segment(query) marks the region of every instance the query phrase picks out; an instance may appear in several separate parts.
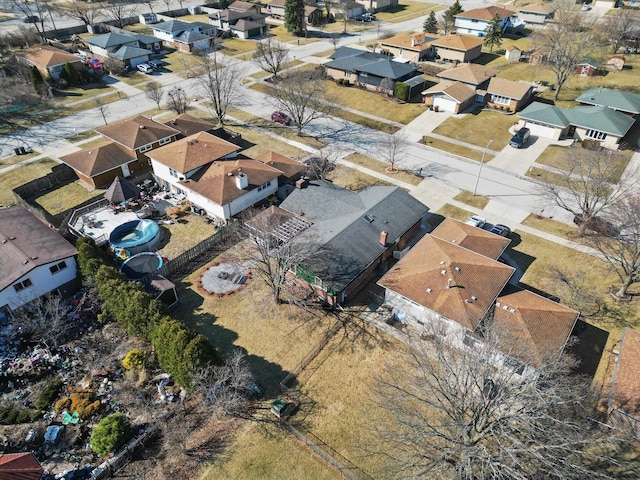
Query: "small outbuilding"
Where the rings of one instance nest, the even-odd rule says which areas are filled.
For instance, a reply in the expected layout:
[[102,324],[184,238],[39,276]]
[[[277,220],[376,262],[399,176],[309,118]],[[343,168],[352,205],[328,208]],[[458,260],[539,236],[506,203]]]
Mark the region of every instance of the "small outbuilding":
[[506,47],[505,52],[505,59],[509,62],[517,62],[520,60],[521,56],[522,53],[520,49],[519,49],[513,45],[510,45]]

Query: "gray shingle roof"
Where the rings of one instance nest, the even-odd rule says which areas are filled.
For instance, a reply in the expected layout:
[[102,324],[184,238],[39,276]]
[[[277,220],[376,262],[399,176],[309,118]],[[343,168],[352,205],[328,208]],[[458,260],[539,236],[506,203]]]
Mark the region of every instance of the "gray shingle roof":
[[613,89],[595,87],[587,90],[580,95],[576,100],[578,102],[591,105],[600,106],[606,106],[613,109],[634,114],[640,114],[640,94]]
[[[358,192],[350,191],[324,181],[312,181],[307,188],[294,190],[288,198],[281,204],[281,208],[313,222],[312,226],[304,232],[304,236],[322,247],[322,254],[308,261],[304,266],[312,271],[339,293],[386,249],[379,243],[380,233],[385,229],[388,233],[388,242],[392,243],[418,222],[428,210],[426,206],[398,187],[372,186]],[[363,218],[365,214],[371,217],[371,222]]]
[[136,47],[128,46],[122,46],[116,50],[109,55],[114,58],[122,61],[140,57],[147,56],[151,53],[148,50]]
[[346,47],[341,47],[330,57],[335,59],[326,63],[325,67],[346,71],[367,73],[378,77],[395,79],[404,77],[412,72],[416,71],[416,67],[407,63],[402,63],[391,60],[388,56]]
[[193,28],[193,24],[179,20],[174,19],[174,20],[165,21],[155,24],[152,28],[159,31],[168,33],[181,32],[188,29]]
[[103,48],[108,48],[126,44],[129,43],[134,42],[138,39],[132,36],[115,33],[111,32],[105,34],[99,35],[95,37],[92,37],[86,40],[88,44],[96,46]]

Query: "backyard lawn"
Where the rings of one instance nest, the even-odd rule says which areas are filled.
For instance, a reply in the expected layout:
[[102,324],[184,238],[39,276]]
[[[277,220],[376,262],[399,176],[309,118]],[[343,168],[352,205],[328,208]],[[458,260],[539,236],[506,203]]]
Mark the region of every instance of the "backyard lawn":
[[12,193],[12,189],[43,176],[51,172],[51,168],[58,164],[50,158],[43,158],[31,163],[30,163],[0,174],[0,205],[5,206],[15,204],[15,199]]
[[441,135],[461,141],[473,144],[481,147],[485,147],[490,139],[493,141],[489,149],[498,151],[504,148],[508,143],[512,135],[509,130],[518,119],[516,115],[507,115],[491,111],[484,110],[477,113],[472,113],[450,117],[437,127],[434,132]]
[[98,189],[90,191],[86,188],[76,181],[65,185],[62,187],[35,198],[35,202],[51,215],[55,215],[80,204],[90,199],[104,195],[105,190]]

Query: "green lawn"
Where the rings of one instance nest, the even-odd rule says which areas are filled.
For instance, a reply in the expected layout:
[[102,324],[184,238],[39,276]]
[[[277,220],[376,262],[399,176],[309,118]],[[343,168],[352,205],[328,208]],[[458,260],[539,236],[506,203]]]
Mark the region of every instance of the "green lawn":
[[433,131],[436,133],[451,138],[476,145],[484,148],[491,139],[493,141],[490,146],[491,150],[499,151],[507,145],[512,135],[508,130],[519,119],[514,115],[507,115],[491,111],[482,111],[478,113],[473,113],[455,116],[450,117],[446,120]]
[[52,215],[55,215],[80,204],[88,200],[102,195],[106,191],[98,189],[91,191],[81,185],[77,182],[73,182],[46,194],[36,198],[35,202],[41,206],[46,211]]

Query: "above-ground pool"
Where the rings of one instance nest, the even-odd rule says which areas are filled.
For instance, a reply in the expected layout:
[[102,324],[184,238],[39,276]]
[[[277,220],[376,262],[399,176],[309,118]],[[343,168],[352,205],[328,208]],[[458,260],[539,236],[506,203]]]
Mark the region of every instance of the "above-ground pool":
[[128,280],[142,280],[145,276],[156,273],[163,266],[163,259],[159,254],[152,252],[142,252],[131,257],[124,261],[119,270],[124,273]]
[[114,249],[118,248],[127,250],[132,256],[137,253],[155,250],[161,240],[160,230],[156,222],[146,219],[141,220],[135,220],[127,222],[115,228],[110,235],[109,242]]

